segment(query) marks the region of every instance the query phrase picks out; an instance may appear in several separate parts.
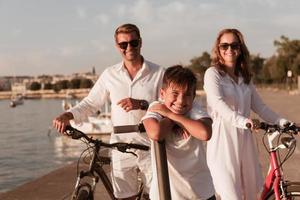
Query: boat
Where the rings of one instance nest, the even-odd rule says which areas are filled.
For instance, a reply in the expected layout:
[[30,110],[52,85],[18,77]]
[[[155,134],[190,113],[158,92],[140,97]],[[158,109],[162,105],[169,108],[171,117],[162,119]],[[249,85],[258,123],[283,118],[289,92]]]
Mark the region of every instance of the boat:
[[[75,124],[74,120],[70,120],[70,122],[71,126],[89,135],[109,135],[112,133],[113,129],[110,112],[109,109],[109,105],[107,102],[104,107],[103,112],[99,111],[93,116],[89,116],[87,120],[87,121],[82,122],[79,124]],[[73,107],[73,104],[66,100],[62,100],[62,107],[64,111],[66,111],[72,107]],[[75,102],[75,106],[77,103],[79,102]]]
[[11,97],[10,106],[11,107],[16,107],[18,105],[22,105],[24,102],[24,96],[21,94],[16,94],[18,95],[14,95]]

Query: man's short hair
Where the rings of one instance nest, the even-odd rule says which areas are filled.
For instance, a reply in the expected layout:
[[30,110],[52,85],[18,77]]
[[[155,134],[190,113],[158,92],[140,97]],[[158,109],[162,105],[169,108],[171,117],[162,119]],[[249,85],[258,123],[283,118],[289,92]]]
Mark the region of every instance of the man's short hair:
[[190,90],[193,90],[194,96],[196,93],[196,89],[197,79],[194,73],[188,68],[184,68],[183,66],[179,65],[175,65],[166,69],[165,73],[164,74],[162,88],[165,89],[172,84],[174,84],[180,87],[187,87],[189,91]]
[[129,24],[124,24],[120,26],[115,30],[115,35],[114,35],[116,42],[117,40],[117,35],[121,33],[130,33],[135,32],[137,35],[139,39],[140,37],[140,32],[137,26],[133,24],[131,24],[127,23]]

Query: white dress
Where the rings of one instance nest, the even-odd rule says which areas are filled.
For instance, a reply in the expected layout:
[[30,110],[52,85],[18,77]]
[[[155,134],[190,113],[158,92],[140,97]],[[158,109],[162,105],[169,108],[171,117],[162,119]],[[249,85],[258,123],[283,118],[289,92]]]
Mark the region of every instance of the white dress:
[[204,87],[207,97],[207,106],[208,112],[213,120],[213,131],[212,138],[208,141],[207,150],[207,161],[212,175],[215,188],[217,193],[221,196],[222,200],[242,200],[240,199],[252,200],[257,199],[258,193],[262,190],[263,180],[257,151],[252,134],[246,127],[246,121],[250,116],[251,110],[258,114],[264,120],[270,123],[276,123],[280,120],[279,116],[269,109],[263,102],[259,96],[253,84],[245,84],[242,77],[240,76],[237,83],[233,81],[229,75],[219,71],[215,67],[211,67],[205,72],[204,81]]

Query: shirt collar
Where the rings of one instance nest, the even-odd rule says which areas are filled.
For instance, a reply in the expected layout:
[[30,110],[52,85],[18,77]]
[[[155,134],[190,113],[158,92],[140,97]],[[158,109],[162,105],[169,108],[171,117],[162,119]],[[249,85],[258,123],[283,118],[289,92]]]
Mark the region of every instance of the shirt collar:
[[238,77],[238,83],[235,82],[228,73],[225,73],[225,75],[227,78],[228,79],[234,83],[240,85],[242,82],[243,84],[243,78],[240,74]]
[[[150,68],[147,60],[143,59],[143,63],[141,68],[141,72],[142,74],[146,73],[150,71]],[[126,70],[124,66],[124,61],[123,61],[118,64],[116,69],[119,71]]]

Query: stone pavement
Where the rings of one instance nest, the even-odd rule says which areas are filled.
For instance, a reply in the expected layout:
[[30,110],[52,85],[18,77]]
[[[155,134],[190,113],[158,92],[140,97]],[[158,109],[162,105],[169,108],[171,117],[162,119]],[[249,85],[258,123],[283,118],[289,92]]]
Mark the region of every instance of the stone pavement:
[[[76,169],[77,161],[75,163],[65,166],[48,174],[37,179],[27,183],[11,191],[0,194],[0,199],[3,200],[69,200],[76,180],[76,175],[77,171]],[[105,187],[97,187],[96,198],[94,199],[99,199],[100,195],[104,199],[109,199],[109,197],[104,188]]]

